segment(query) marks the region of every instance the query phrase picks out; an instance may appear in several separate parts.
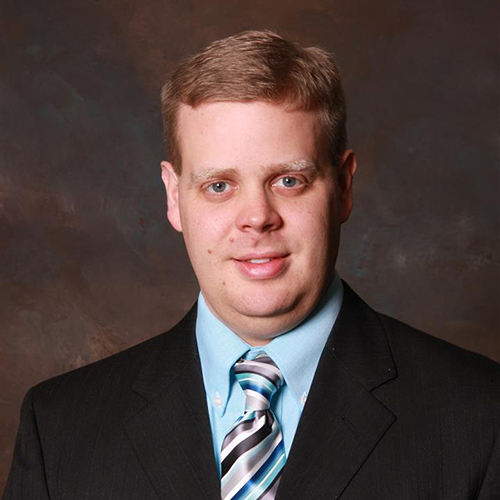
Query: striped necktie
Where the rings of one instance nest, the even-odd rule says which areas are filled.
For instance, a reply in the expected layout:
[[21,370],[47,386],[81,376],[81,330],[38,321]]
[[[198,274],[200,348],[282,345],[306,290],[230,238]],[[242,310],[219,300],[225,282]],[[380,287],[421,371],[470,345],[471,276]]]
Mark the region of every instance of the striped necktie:
[[224,439],[221,452],[221,492],[222,500],[274,500],[282,471],[286,460],[281,428],[270,407],[271,399],[283,383],[283,376],[271,358],[264,353],[260,353],[254,360],[240,359],[235,365],[235,375],[246,396],[246,404],[244,413],[236,422]]

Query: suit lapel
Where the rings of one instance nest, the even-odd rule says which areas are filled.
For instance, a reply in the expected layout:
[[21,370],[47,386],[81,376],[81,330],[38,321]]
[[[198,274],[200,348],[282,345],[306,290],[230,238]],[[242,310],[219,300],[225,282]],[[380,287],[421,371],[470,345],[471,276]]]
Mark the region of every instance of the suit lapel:
[[213,500],[220,498],[219,489],[203,380],[194,336],[196,312],[194,307],[183,321],[171,331],[159,338],[159,345],[155,346],[151,357],[140,373],[133,387],[137,399],[131,404],[131,415],[126,422],[125,429],[131,441],[138,458],[151,481],[160,499],[176,499],[195,498]]
[[396,371],[384,331],[376,314],[344,283],[344,299],[341,311],[323,352],[281,481],[276,500],[304,498],[334,498],[339,497],[396,418],[370,391],[396,377]]

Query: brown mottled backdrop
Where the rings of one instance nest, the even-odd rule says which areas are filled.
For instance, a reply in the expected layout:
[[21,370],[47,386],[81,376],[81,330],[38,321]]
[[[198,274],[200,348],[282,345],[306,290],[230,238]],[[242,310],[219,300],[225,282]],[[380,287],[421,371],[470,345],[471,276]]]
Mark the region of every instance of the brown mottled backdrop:
[[442,338],[500,360],[499,319],[500,258],[499,161],[499,79],[498,8],[495,0],[473,3],[468,0],[282,0],[278,1],[190,0],[2,0],[0,7],[0,392],[0,488],[2,492],[11,459],[21,400],[26,390],[39,381],[114,353],[173,326],[196,298],[197,288],[180,236],[168,226],[158,166],[163,154],[158,96],[163,77],[183,57],[215,39],[249,28],[271,28],[305,44],[318,44],[334,52],[342,68],[348,101],[350,141],[358,156],[355,211],[344,231],[339,266],[340,274],[375,307]]

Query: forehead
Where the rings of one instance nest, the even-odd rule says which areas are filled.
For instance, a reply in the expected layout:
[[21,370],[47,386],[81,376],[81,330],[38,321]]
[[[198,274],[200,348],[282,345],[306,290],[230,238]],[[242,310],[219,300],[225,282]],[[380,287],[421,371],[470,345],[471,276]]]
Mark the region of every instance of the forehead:
[[286,163],[299,160],[319,161],[325,149],[319,113],[292,109],[291,106],[255,101],[250,103],[232,102],[215,102],[205,103],[194,108],[186,105],[180,105],[178,120],[178,138],[183,167],[195,168],[204,167],[230,167]]

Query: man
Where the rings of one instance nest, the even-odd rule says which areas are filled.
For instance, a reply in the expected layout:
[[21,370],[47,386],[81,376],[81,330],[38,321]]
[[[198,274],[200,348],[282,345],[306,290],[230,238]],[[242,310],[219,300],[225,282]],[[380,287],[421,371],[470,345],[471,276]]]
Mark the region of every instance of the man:
[[337,67],[329,55],[320,49],[299,47],[270,32],[247,32],[214,43],[181,65],[164,88],[162,98],[166,142],[171,162],[162,162],[162,177],[167,190],[169,220],[175,229],[182,232],[201,290],[197,304],[173,330],[107,359],[38,385],[26,397],[6,499],[308,499],[500,499],[500,369],[496,363],[431,337],[370,309],[334,272],[341,226],[352,210],[352,182],[356,167],[354,153],[346,147],[345,105]]

